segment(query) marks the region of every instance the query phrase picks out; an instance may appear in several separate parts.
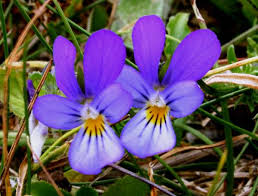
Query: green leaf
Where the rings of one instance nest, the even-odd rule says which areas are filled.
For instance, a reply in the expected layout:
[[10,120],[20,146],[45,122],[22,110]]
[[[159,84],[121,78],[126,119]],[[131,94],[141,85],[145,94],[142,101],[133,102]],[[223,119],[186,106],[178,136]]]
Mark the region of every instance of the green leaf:
[[125,176],[114,184],[110,186],[108,190],[102,195],[105,196],[145,196],[149,195],[150,189],[149,185],[148,185],[141,181],[130,176]]
[[[180,40],[182,40],[190,33],[190,29],[187,24],[189,19],[189,13],[180,13],[180,12],[175,15],[176,16],[171,16],[167,25],[166,28],[168,35],[170,35]],[[166,39],[166,44],[164,52],[167,58],[171,56],[174,52],[179,43],[175,41],[168,39]]]
[[[236,62],[237,62],[237,58],[235,52],[234,46],[233,44],[231,45],[227,48],[227,55],[228,63],[230,64]],[[241,70],[238,66],[237,68],[234,68],[230,71],[238,73],[242,71]]]
[[[48,94],[57,94],[62,95],[62,94],[58,89],[55,78],[50,72],[47,76],[46,80],[45,80],[44,84],[41,89],[39,95],[40,96]],[[30,78],[33,82],[34,87],[37,88],[38,85],[42,77],[42,74],[39,72],[35,72],[31,74],[30,73],[29,80]]]
[[247,51],[248,57],[253,57],[258,56],[258,35],[253,35],[255,36],[249,37],[247,39],[248,44],[247,47]]
[[[115,16],[115,20],[113,22],[111,28],[113,31],[117,31],[121,29],[126,26],[134,27],[133,26],[134,22],[139,18],[142,16],[147,15],[156,15],[160,16],[163,20],[167,20],[166,19],[170,10],[171,4],[173,0],[161,0],[157,1],[149,0],[120,0],[117,9]],[[130,48],[132,46],[131,39],[131,32],[132,28],[128,28],[131,30],[129,31],[123,32],[123,36],[126,46],[127,44]]]
[[[166,28],[168,35],[170,35],[178,39],[178,40],[182,40],[190,33],[190,29],[187,24],[189,19],[189,13],[184,13],[180,12],[175,15],[176,16],[171,16],[167,25]],[[171,58],[175,50],[179,43],[173,40],[167,38],[166,41],[165,48],[164,52],[167,59],[167,61],[162,67],[160,73],[160,78],[164,78],[163,77],[165,74],[169,65]]]
[[88,25],[87,30],[91,32],[93,32],[106,27],[108,22],[108,15],[105,8],[103,6],[97,5],[99,6],[94,7],[94,9],[92,10],[88,19]]
[[239,11],[240,11],[239,5],[238,1],[234,0],[210,0],[215,6],[228,15],[234,15]]
[[[10,92],[9,97],[9,108],[11,112],[12,112],[19,117],[22,118],[24,117],[24,107],[23,88],[23,74],[21,70],[14,70],[14,68],[11,72],[9,79],[9,84],[10,84],[9,88]],[[3,101],[3,89],[4,79],[6,72],[6,70],[0,69],[0,99],[2,103]]]
[[255,108],[255,107],[258,103],[258,90],[254,90],[254,88],[252,91],[245,93],[241,96],[240,97],[235,103],[235,107],[241,103],[243,104],[247,104],[250,111],[250,112],[254,112]]
[[[50,184],[44,181],[39,181],[41,182],[36,182],[31,184],[31,195],[34,196],[58,196],[58,195],[54,187]],[[71,196],[71,194],[63,190],[60,191],[62,192],[64,196]]]
[[75,196],[98,196],[98,193],[92,188],[83,186],[76,192]]
[[237,62],[237,58],[235,52],[234,45],[233,44],[229,46],[227,50],[227,55],[228,63],[231,64],[232,63]]
[[[258,55],[258,36],[256,35],[247,38],[248,43],[247,47],[247,51],[248,57],[254,57]],[[243,73],[247,74],[258,75],[258,68],[257,63],[251,63],[253,64],[248,64],[243,66],[231,69],[232,72],[235,73]],[[229,63],[233,63],[237,61],[236,55],[235,52],[233,44],[228,47],[227,54],[227,58],[229,62]]]
[[65,11],[65,15],[69,17],[74,15],[77,11],[83,8],[83,1],[81,0],[72,0],[69,2],[69,6],[65,9],[64,13]]
[[254,5],[250,2],[247,0],[239,0],[239,1],[242,5],[242,11],[244,16],[249,20],[250,24],[254,24],[253,23],[255,19],[256,17],[257,19],[258,12]]

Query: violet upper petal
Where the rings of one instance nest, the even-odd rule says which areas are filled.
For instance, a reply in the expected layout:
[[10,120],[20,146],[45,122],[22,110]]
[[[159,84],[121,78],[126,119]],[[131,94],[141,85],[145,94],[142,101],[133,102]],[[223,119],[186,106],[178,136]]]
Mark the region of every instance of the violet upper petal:
[[164,85],[168,85],[177,82],[185,80],[191,80],[196,81],[200,79],[211,69],[218,59],[220,55],[221,51],[220,43],[215,34],[211,30],[205,29],[201,29],[203,30],[198,30],[191,33],[182,40],[183,41],[179,44],[174,53],[168,69],[166,73],[162,82]]
[[76,57],[76,50],[74,46],[70,41],[65,38],[61,36],[59,36],[55,39],[53,47],[53,58],[55,66],[55,71],[56,81],[57,85],[62,92],[70,99],[76,101],[80,101],[83,99],[84,95],[81,90],[78,84],[75,74],[74,69],[74,65]]
[[109,30],[99,30],[91,35],[88,40],[85,46],[84,57],[84,71],[85,87],[86,97],[92,97],[96,95],[100,92],[106,87],[113,82],[114,82],[120,73],[124,65],[126,54],[125,47],[121,38],[113,32]]
[[95,98],[91,104],[95,109],[106,117],[110,123],[115,123],[120,120],[127,114],[131,107],[132,103],[132,98],[130,94],[121,87],[121,85],[117,84],[113,84],[108,87],[103,91]]
[[88,175],[92,175],[100,173],[102,168],[109,164],[113,163],[119,160],[123,157],[124,151],[119,139],[114,132],[110,126],[106,123],[102,126],[101,134],[96,134],[94,135],[90,134],[91,130],[87,129],[87,132],[84,127],[77,133],[71,144],[68,155],[70,166],[75,170],[81,173]]
[[39,97],[36,101],[34,105],[33,110],[35,118],[47,126],[52,128],[68,130],[79,126],[83,123],[81,119],[81,115],[80,113],[82,109],[82,105],[78,103],[57,95],[46,95]]
[[164,24],[161,19],[157,16],[153,15],[144,16],[139,19],[136,23],[133,29],[132,37],[134,52],[135,61],[144,79],[151,85],[158,84],[158,69],[161,56],[164,47],[165,39],[165,28]]
[[132,95],[133,99],[133,107],[139,108],[143,108],[146,104],[146,103],[149,99],[150,95],[154,94],[154,90],[143,78],[138,71],[129,66],[125,65],[122,71],[117,80],[117,82],[121,84],[123,87],[125,89]]
[[199,87],[197,83],[194,81],[183,81],[175,84],[167,88],[162,92],[161,93],[162,97],[164,98],[166,103],[170,108],[170,112],[171,116],[178,118],[181,118],[191,114],[193,112],[200,106],[203,101],[204,97],[204,95],[202,91]]

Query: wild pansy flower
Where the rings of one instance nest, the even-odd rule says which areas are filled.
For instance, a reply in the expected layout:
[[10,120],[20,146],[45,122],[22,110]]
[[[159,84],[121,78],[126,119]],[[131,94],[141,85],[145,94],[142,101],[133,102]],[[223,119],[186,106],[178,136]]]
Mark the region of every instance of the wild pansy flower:
[[[38,156],[36,157],[40,157],[40,154],[41,156],[43,146],[47,137],[48,131],[48,127],[36,120],[32,112],[29,117],[29,125],[30,141],[33,152]],[[29,96],[29,101],[31,100],[35,92],[35,89],[33,85],[32,80],[28,80],[27,83],[27,88]],[[33,158],[34,162],[38,162],[38,161],[34,154],[33,153]]]
[[62,97],[57,95],[47,95],[39,97],[36,102],[34,108],[34,116],[47,126],[57,129],[69,130],[81,125],[81,128],[72,141],[69,151],[68,156],[71,167],[81,173],[86,174],[98,174],[104,166],[108,165],[121,159],[124,153],[123,148],[119,139],[109,124],[118,122],[130,109],[132,101],[131,95],[121,87],[119,83],[114,83],[123,68],[126,56],[126,52],[121,38],[114,33],[108,30],[101,30],[92,34],[89,38],[85,46],[83,65],[84,71],[85,89],[85,93],[82,91],[77,82],[74,71],[74,64],[76,57],[76,50],[72,43],[60,35],[55,40],[53,48],[53,58],[55,65],[55,72],[57,85],[66,97]]
[[125,66],[118,80],[133,96],[133,106],[137,108],[143,108],[125,125],[120,138],[122,143],[127,150],[138,157],[143,158],[167,151],[173,148],[176,143],[176,137],[170,119],[170,115],[177,118],[185,117],[197,109],[203,101],[204,96],[196,81],[202,78],[205,74],[214,64],[220,56],[220,44],[215,34],[209,30],[198,30],[191,33],[179,44],[174,53],[168,69],[161,83],[158,78],[158,72],[159,64],[165,41],[165,27],[161,19],[156,16],[152,15],[143,17],[138,20],[133,28],[132,37],[135,61],[139,68],[139,72],[129,66]]

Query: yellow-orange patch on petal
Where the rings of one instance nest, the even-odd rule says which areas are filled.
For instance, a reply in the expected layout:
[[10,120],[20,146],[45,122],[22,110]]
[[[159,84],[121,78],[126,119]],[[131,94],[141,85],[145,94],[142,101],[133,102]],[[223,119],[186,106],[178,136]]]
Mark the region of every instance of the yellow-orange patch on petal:
[[168,106],[164,106],[160,107],[155,105],[149,105],[146,109],[146,119],[154,124],[159,125],[165,122],[166,116],[167,116],[169,111],[169,107]]
[[101,136],[104,131],[105,131],[105,127],[104,118],[102,115],[99,115],[95,118],[90,118],[86,120],[85,121],[84,126],[86,134],[90,135],[91,136],[97,136],[95,135]]

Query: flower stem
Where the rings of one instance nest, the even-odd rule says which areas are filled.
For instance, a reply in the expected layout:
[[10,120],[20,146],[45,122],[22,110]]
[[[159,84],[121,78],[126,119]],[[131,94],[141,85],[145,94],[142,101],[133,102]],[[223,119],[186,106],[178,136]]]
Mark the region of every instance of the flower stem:
[[191,195],[191,194],[186,186],[182,180],[177,174],[172,167],[171,167],[162,159],[157,155],[154,155],[154,159],[155,157],[164,167],[168,169],[168,170],[178,181],[181,185],[183,189],[184,190],[186,195]]
[[44,153],[40,158],[42,160],[46,158],[51,151],[52,151],[60,144],[66,139],[72,135],[76,133],[80,130],[80,127],[77,127],[68,132],[63,135],[56,140]]
[[[68,152],[67,151],[69,147],[70,144],[68,143],[64,143],[63,145],[48,153],[48,155],[43,158],[40,158],[41,161],[44,165],[48,163],[52,160],[53,160],[59,156],[64,154]],[[40,168],[40,166],[37,162],[36,164],[33,164],[32,171],[33,173],[37,172]]]

